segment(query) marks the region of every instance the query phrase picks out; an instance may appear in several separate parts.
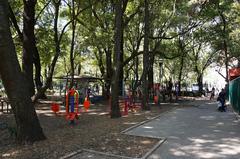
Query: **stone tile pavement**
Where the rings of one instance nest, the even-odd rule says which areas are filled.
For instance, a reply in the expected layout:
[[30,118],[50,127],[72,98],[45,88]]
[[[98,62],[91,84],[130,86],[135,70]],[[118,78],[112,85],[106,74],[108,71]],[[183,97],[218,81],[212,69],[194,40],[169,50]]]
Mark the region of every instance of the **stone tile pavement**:
[[[216,109],[216,103],[204,101],[196,101],[195,103],[191,103],[196,107],[189,107],[173,109],[173,110],[133,128],[123,132],[128,135],[151,137],[155,137],[161,139],[158,145],[157,144],[151,151],[142,158],[151,159],[240,159],[240,122],[230,108],[227,112],[218,112]],[[82,150],[66,158],[71,159],[131,159],[128,157],[120,156],[102,153],[89,150]]]

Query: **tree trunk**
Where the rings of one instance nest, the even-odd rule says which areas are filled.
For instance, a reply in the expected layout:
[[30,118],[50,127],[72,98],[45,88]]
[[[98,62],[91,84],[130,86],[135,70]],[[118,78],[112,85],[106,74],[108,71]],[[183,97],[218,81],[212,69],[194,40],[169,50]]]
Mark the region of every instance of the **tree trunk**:
[[224,49],[225,61],[225,65],[226,69],[225,67],[226,71],[226,76],[225,80],[228,84],[229,82],[228,78],[229,80],[228,74],[229,60],[228,56],[228,52],[227,43],[225,39],[224,41]]
[[182,55],[180,64],[180,68],[178,77],[179,89],[179,93],[181,90],[181,86],[182,76],[184,61],[184,55]]
[[[119,92],[119,96],[122,96],[124,91],[123,86],[124,73],[123,64],[123,59],[124,61],[123,57],[124,53],[123,50],[124,52],[123,46],[124,48],[123,44],[124,46],[124,40],[123,36],[124,32],[123,26],[120,28],[122,29],[121,33],[122,31],[121,40],[121,51],[120,58],[119,63],[120,61],[119,76],[119,90],[120,88]],[[122,22],[123,24],[123,20],[122,18]]]
[[153,78],[154,74],[153,72],[154,58],[154,54],[152,53],[149,58],[149,64],[148,77],[149,85],[149,89],[152,89],[153,88],[154,80],[154,76]]
[[104,95],[108,100],[110,96],[110,90],[112,78],[112,71],[113,73],[112,66],[112,49],[108,48],[106,49],[104,49],[106,57],[106,69],[105,84],[105,95]]
[[[124,19],[122,18],[121,21],[122,19],[121,25],[122,23],[121,30],[122,28],[121,34],[122,32],[121,39],[121,52],[119,62],[120,62],[119,75],[119,89],[120,87],[119,95],[122,96],[124,92],[124,87],[123,83],[124,75],[124,67],[123,69],[124,65],[123,66],[124,58],[124,26],[125,28],[124,23]],[[122,10],[122,17],[123,17],[125,11],[128,3],[128,0],[122,0],[122,6],[121,4]]]
[[149,34],[150,30],[149,25],[149,7],[148,0],[145,0],[144,3],[145,12],[144,21],[145,26],[144,27],[144,44],[143,61],[143,79],[142,77],[143,90],[142,109],[145,110],[150,110],[150,106],[148,104],[149,93],[148,92],[148,78],[149,62]]
[[199,73],[197,77],[197,80],[199,88],[199,92],[202,93],[203,93],[203,74],[201,73]]
[[229,61],[228,52],[227,37],[227,33],[228,35],[226,28],[227,30],[227,23],[225,17],[223,13],[220,13],[221,18],[223,23],[223,31],[222,29],[223,33],[223,47],[225,59],[226,75],[225,81],[228,83],[229,82],[228,77],[228,73]]
[[75,30],[76,26],[75,15],[75,9],[74,0],[72,0],[72,19],[73,17],[72,26],[72,38],[71,43],[70,56],[71,72],[71,77],[70,88],[72,88],[74,84],[74,69],[75,71],[74,66],[74,51],[75,35]]
[[119,96],[118,98],[120,88],[119,87],[119,80],[120,66],[121,64],[120,60],[122,52],[121,45],[121,38],[123,29],[122,28],[123,17],[122,4],[122,0],[116,0],[115,7],[115,30],[114,41],[115,39],[114,46],[114,60],[113,73],[111,95],[112,95],[111,102],[111,118],[116,118],[121,117],[120,109],[118,99],[119,101]]
[[182,55],[180,61],[180,68],[178,78],[179,88],[179,92],[181,92],[181,86],[182,78],[182,74],[184,66],[185,51],[184,48],[183,43],[180,39],[179,37],[179,45]]
[[134,82],[132,88],[132,97],[135,101],[136,94],[137,96],[137,90],[136,92],[138,85],[139,87],[139,79],[138,70],[139,62],[139,58],[137,55],[134,60]]
[[98,48],[98,53],[96,52],[94,52],[97,59],[98,65],[101,75],[101,77],[104,77],[105,75],[105,69],[103,61],[103,53],[102,49]]
[[[40,91],[38,90],[42,87],[43,83],[42,85],[41,74],[41,65],[40,58],[37,47],[36,46],[36,39],[34,34],[34,46],[35,44],[34,48],[33,53],[34,51],[33,57],[33,61],[35,68],[35,84],[38,91]],[[23,34],[20,29],[17,22],[16,18],[12,9],[9,3],[10,17],[11,21],[13,24],[18,34],[20,40],[23,44]],[[46,98],[46,97],[44,94],[42,98]]]
[[36,46],[35,45],[34,58],[33,56],[33,61],[35,68],[35,84],[38,91],[42,86],[43,86],[41,78],[41,68],[40,57]]
[[17,141],[21,143],[28,142],[32,142],[45,139],[45,138],[32,102],[30,96],[29,90],[27,84],[23,75],[21,72],[20,66],[18,62],[16,53],[12,38],[11,37],[10,28],[8,18],[8,11],[7,0],[2,0],[0,3],[0,50],[1,53],[0,56],[1,61],[0,66],[0,74],[9,99],[11,104],[12,109],[14,114],[17,127]]
[[30,1],[23,0],[24,4],[23,24],[23,62],[22,68],[23,66],[23,72],[28,82],[27,81],[29,91],[31,96],[33,96],[35,92],[34,82],[33,77],[33,56],[35,55],[34,51],[36,51],[35,47],[36,47],[35,37],[34,33],[35,17],[35,7],[37,0],[28,0]]

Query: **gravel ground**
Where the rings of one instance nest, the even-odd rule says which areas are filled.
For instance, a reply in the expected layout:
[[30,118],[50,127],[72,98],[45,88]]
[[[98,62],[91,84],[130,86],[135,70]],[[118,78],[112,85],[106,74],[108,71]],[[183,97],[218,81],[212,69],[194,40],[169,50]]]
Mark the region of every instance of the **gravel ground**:
[[[126,116],[116,119],[110,119],[108,112],[109,109],[108,102],[103,102],[96,105],[92,105],[88,112],[82,112],[79,118],[78,123],[74,126],[70,126],[68,122],[66,121],[63,113],[57,116],[51,112],[50,106],[47,102],[43,104],[39,104],[36,108],[42,127],[47,138],[47,140],[36,142],[30,145],[29,144],[23,145],[17,145],[14,141],[14,137],[9,134],[8,130],[0,130],[0,158],[34,159],[47,158],[55,159],[75,151],[82,149],[87,149],[123,156],[140,158],[151,149],[159,140],[154,138],[138,137],[126,135],[120,132],[138,123],[149,119],[173,108],[186,105],[186,102],[182,102],[175,104],[162,104],[160,107],[155,105],[151,106],[151,111],[144,111],[138,110],[135,112],[131,112]],[[13,115],[5,114],[0,114],[0,121],[8,123],[8,125],[14,125]]]

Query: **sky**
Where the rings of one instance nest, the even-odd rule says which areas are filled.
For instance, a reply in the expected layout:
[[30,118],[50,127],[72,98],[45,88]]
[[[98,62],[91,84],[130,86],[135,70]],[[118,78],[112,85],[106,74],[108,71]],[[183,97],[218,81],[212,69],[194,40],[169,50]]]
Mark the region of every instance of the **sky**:
[[[222,88],[224,88],[226,83],[224,78],[216,71],[214,70],[219,69],[218,67],[214,66],[210,67],[207,70],[203,79],[204,84],[205,82],[209,84],[214,86],[214,87],[219,89],[220,90]],[[221,68],[221,71],[220,69],[221,74],[225,76],[226,75],[225,68]],[[210,89],[212,88],[211,86]]]

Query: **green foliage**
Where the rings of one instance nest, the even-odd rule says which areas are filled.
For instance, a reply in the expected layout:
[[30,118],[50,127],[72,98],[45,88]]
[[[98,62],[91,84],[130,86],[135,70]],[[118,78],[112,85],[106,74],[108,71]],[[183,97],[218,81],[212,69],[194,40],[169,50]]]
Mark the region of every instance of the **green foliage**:
[[[191,0],[162,0],[158,1],[154,0],[150,0],[150,52],[155,54],[159,58],[164,59],[165,71],[166,79],[172,76],[176,80],[179,73],[180,64],[182,51],[180,50],[179,39],[182,39],[184,43],[184,51],[186,55],[184,59],[183,72],[183,80],[187,78],[193,80],[194,76],[194,70],[196,66],[203,71],[206,63],[218,62],[221,66],[224,62],[223,49],[223,39],[227,43],[229,58],[240,59],[240,15],[240,4],[232,0],[201,1]],[[76,16],[74,20],[77,22],[74,53],[75,57],[75,65],[81,67],[81,74],[90,68],[95,71],[103,67],[106,73],[106,50],[113,51],[114,37],[114,8],[113,1],[107,0],[103,1],[93,0],[84,1],[76,0],[74,2]],[[137,55],[139,58],[139,77],[142,69],[142,60],[143,40],[144,0],[129,0],[124,14],[124,60],[130,60],[124,67],[125,73],[130,72],[129,78],[134,76],[135,71],[131,67]],[[55,51],[54,33],[53,29],[54,21],[54,7],[53,1],[45,0],[39,0],[36,7],[36,13],[37,19],[35,27],[35,31],[37,39],[37,45],[41,59],[41,64],[45,67],[50,65],[54,55]],[[72,25],[68,25],[62,33],[62,30],[65,25],[73,20],[72,13],[72,0],[61,1],[60,14],[58,22],[59,36],[63,33],[62,40],[60,43],[61,50],[60,57],[57,64],[55,74],[59,75],[63,75],[69,72],[70,64],[68,59],[70,50]],[[9,1],[12,7],[20,27],[22,29],[22,17],[23,5],[22,1]],[[20,55],[22,47],[14,28],[12,31],[18,54]],[[197,58],[195,58],[200,44],[202,47]],[[213,53],[216,53],[209,62],[208,60]],[[224,17],[226,24],[224,26],[222,17]]]

